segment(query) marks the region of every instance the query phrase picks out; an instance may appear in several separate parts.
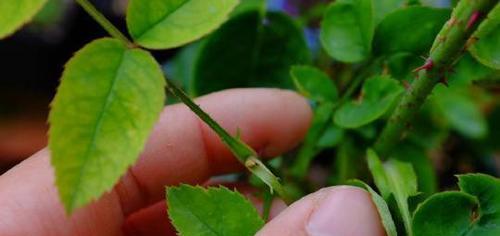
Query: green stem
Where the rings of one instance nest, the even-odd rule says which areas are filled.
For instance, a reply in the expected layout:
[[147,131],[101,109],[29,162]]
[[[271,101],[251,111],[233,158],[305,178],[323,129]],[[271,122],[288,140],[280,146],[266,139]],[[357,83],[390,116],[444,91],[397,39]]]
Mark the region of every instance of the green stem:
[[258,177],[271,188],[271,192],[274,191],[286,202],[289,200],[278,178],[257,158],[257,154],[254,150],[239,139],[232,136],[196,104],[192,100],[190,97],[173,83],[167,80],[167,87],[171,93],[181,100],[186,105],[217,134],[236,157],[247,169]]
[[401,100],[375,144],[374,147],[377,153],[383,157],[389,155],[394,146],[403,138],[406,132],[411,125],[412,119],[417,113],[437,83],[446,81],[445,77],[447,72],[453,64],[465,51],[471,36],[476,29],[480,22],[495,5],[499,0],[478,0],[474,1],[466,0],[461,0],[453,11],[450,20],[445,24],[436,38],[430,52],[430,55],[425,65],[417,69],[419,74]]
[[108,32],[111,36],[121,41],[125,44],[131,46],[134,44],[125,36],[101,13],[87,0],[75,0],[86,12]]

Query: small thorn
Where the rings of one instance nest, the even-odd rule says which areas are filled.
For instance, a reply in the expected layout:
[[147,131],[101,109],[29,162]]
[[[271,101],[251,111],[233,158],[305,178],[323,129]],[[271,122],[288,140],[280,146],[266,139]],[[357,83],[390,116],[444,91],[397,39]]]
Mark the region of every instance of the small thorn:
[[432,69],[434,65],[432,60],[431,59],[427,59],[424,65],[421,66],[413,70],[413,72],[418,72],[422,70],[427,70],[427,71]]
[[468,30],[477,22],[481,15],[482,14],[478,11],[474,11],[476,12],[473,12],[468,21],[466,26],[466,30]]

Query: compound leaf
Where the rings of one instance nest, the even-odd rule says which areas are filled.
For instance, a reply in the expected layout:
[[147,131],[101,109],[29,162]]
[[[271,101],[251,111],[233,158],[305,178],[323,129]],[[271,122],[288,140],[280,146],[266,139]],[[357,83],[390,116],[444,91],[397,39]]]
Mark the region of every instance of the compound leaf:
[[173,224],[179,233],[184,236],[207,236],[234,235],[249,236],[254,235],[264,224],[258,213],[251,203],[240,194],[236,192],[231,191],[224,187],[204,189],[200,187],[196,187],[185,185],[167,188],[167,200],[169,216]]
[[56,96],[53,102],[49,120],[51,125],[49,133],[49,147],[51,151],[52,163],[55,168],[56,182],[60,196],[68,213],[88,203],[110,189],[134,162],[143,148],[151,130],[159,115],[165,101],[164,86],[165,82],[160,67],[149,53],[140,49],[131,49],[115,39],[99,39],[85,46],[67,64]]

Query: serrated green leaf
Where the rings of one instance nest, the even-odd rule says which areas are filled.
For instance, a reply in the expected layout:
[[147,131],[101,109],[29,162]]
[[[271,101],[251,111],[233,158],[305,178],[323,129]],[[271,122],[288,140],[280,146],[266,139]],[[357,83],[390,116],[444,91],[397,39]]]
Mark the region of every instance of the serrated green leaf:
[[48,0],[17,0],[13,1],[3,0],[0,3],[0,39],[4,38],[12,34],[19,28],[32,19],[42,8],[47,1]]
[[105,38],[90,43],[78,52],[67,64],[50,113],[49,147],[51,151],[52,164],[55,168],[56,184],[67,212],[71,212],[76,208],[83,206],[110,189],[134,162],[143,148],[151,130],[159,115],[165,101],[164,88],[165,82],[160,67],[149,53],[140,49],[130,49],[119,41]]
[[320,102],[335,102],[338,98],[338,94],[337,89],[335,85],[328,75],[316,68],[311,66],[293,66],[290,72],[291,76],[298,91],[305,96],[313,100]]
[[130,33],[135,42],[142,46],[152,49],[165,49],[177,47],[200,38],[219,27],[223,22],[227,20],[229,14],[240,1],[235,0],[130,0],[129,7],[127,13],[127,25]]
[[477,206],[477,200],[471,195],[460,192],[443,192],[434,195],[429,198],[420,205],[415,212],[413,223],[413,231],[415,236],[441,235],[454,236],[463,236],[467,235],[467,226],[472,223],[471,219],[472,213]]
[[185,185],[178,187],[167,188],[167,195],[168,213],[173,224],[179,233],[184,236],[210,236],[229,235],[250,236],[255,234],[264,224],[264,222],[250,202],[237,192],[231,191],[224,187],[204,189],[200,187],[196,187]]
[[414,231],[416,236],[433,235],[468,236],[494,236],[500,234],[500,180],[490,176],[482,174],[468,174],[458,176],[461,192],[445,192],[434,195],[428,199],[417,208],[414,219]]
[[392,12],[383,19],[377,27],[373,41],[373,46],[375,54],[380,55],[390,55],[399,52],[406,52],[418,55],[428,51],[434,41],[436,35],[441,29],[444,23],[449,19],[450,11],[445,9],[437,9],[419,6],[412,6]]
[[483,64],[492,68],[496,69],[500,69],[500,4],[497,4],[495,8],[488,14],[487,18],[483,21],[474,35],[478,40],[477,42],[473,43],[469,50],[474,57]]
[[397,234],[396,227],[391,214],[388,206],[384,199],[367,184],[359,180],[354,180],[350,183],[356,186],[360,187],[368,191],[370,195],[372,200],[377,208],[378,212],[387,235],[388,236],[397,236]]
[[367,58],[371,53],[371,47],[374,30],[372,0],[340,0],[332,3],[328,8],[323,18],[321,25],[320,37],[322,45],[331,57],[340,61],[352,63],[361,61]]
[[258,11],[250,11],[238,15],[227,22],[217,31],[208,37],[200,51],[200,55],[196,64],[193,87],[197,95],[204,94],[229,88],[242,87],[269,87],[292,88],[293,84],[289,74],[290,66],[298,64],[308,64],[310,60],[310,54],[301,30],[290,17],[282,13],[270,12],[265,17]]
[[334,120],[337,125],[343,128],[357,128],[367,124],[379,118],[386,113],[396,99],[401,95],[404,90],[398,81],[386,76],[376,76],[366,80],[363,86],[360,99],[347,102],[338,109],[334,116]]
[[369,149],[367,152],[367,157],[368,165],[374,179],[374,181],[382,196],[387,202],[391,196],[395,199],[398,209],[403,221],[406,232],[411,236],[412,228],[412,220],[409,208],[408,201],[409,197],[414,196],[418,194],[417,187],[417,181],[416,176],[411,164],[392,159],[384,163],[381,162],[377,155],[373,150]]

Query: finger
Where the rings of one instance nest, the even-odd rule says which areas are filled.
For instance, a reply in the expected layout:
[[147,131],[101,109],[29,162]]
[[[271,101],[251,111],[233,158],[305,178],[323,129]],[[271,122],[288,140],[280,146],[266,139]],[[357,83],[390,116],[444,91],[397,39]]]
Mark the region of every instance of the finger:
[[315,236],[338,235],[363,236],[366,235],[386,235],[376,208],[367,192],[359,188],[343,186],[345,187],[334,187],[326,188],[307,196],[291,205],[284,211],[265,226],[262,230],[258,232],[257,236],[271,236],[278,235],[282,236],[303,235]]
[[[74,213],[70,218],[66,218],[53,183],[53,171],[49,163],[49,155],[47,151],[40,152],[9,171],[0,178],[0,200],[2,207],[0,214],[0,231],[2,235],[70,235],[76,233],[84,235],[117,235],[126,215],[159,200],[163,197],[164,185],[183,183],[202,183],[211,175],[236,170],[240,167],[215,134],[184,106],[176,105],[166,108],[150,138],[143,154],[138,162],[120,182],[114,190],[89,206]],[[305,100],[293,93],[274,89],[238,89],[213,94],[196,101],[226,128],[234,134],[239,127],[242,139],[256,149],[269,156],[277,155],[296,145],[306,132],[311,116],[309,108]],[[17,227],[19,222],[33,222],[22,227]]]
[[[165,201],[160,201],[158,203],[134,213],[127,218],[124,225],[125,235],[136,236],[163,235],[167,236],[172,235],[172,236],[177,235],[168,217],[167,208]],[[263,200],[255,194],[260,191],[243,183],[234,183],[232,184],[222,184],[229,189],[235,189],[247,197],[262,215],[263,209]],[[272,201],[269,218],[271,219],[278,215],[282,211],[287,207],[282,200],[276,198]]]
[[147,236],[152,235],[173,236],[177,235],[175,230],[171,223],[168,217],[167,211],[167,207],[165,201],[161,201],[157,203],[148,207],[135,212],[128,217],[125,221],[123,226],[124,234],[127,236]]

